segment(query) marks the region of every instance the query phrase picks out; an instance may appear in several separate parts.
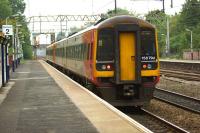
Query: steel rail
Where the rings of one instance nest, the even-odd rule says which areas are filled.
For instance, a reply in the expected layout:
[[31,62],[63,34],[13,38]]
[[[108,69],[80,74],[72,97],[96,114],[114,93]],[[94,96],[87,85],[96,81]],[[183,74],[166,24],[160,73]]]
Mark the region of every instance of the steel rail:
[[[200,99],[195,98],[191,97],[181,94],[166,90],[161,89],[159,88],[155,88],[155,91],[159,91],[166,94],[173,96],[177,98],[182,98],[183,100],[187,100],[193,102],[197,102],[195,103],[200,104]],[[179,103],[174,103],[176,102],[171,101],[168,99],[157,96],[154,95],[155,100],[156,99],[172,105],[183,109],[186,110],[190,111],[197,114],[200,114],[200,110],[194,109],[190,107],[183,105],[182,106],[179,101]]]
[[165,124],[167,125],[174,130],[181,133],[189,133],[189,132],[182,128],[177,126],[177,125],[174,124],[156,115],[150,112],[143,108],[141,108],[142,111],[154,118],[158,120],[159,121],[160,121]]
[[200,74],[193,73],[189,73],[180,71],[169,70],[165,70],[161,69],[160,72],[161,70],[161,75],[163,75],[171,77],[176,77],[182,79],[191,80],[200,81]]

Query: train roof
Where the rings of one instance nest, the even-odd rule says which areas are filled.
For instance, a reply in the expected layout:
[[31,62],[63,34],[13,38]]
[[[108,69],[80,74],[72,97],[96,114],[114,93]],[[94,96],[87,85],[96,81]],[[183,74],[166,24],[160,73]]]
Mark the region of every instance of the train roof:
[[150,28],[154,29],[155,27],[155,26],[144,20],[128,15],[120,15],[122,16],[117,16],[106,19],[100,22],[97,22],[97,24],[91,26],[74,34],[73,35],[68,37],[69,38],[71,38],[87,31],[94,29],[99,29],[109,27],[113,28],[115,25],[120,24],[130,23],[139,25],[141,27]]
[[116,16],[111,18],[109,18],[97,24],[96,27],[99,28],[113,27],[118,24],[129,23],[136,24],[140,26],[141,27],[151,28],[155,28],[155,26],[144,20],[128,15],[124,15],[120,16]]
[[125,23],[130,24],[130,23],[132,24],[136,24],[140,26],[141,27],[149,28],[154,29],[155,27],[155,26],[144,20],[128,15],[120,15],[122,16],[117,16],[106,19],[100,22],[97,22],[97,24],[91,26],[74,34],[73,34],[70,36],[56,42],[54,42],[54,46],[55,45],[58,43],[64,41],[62,40],[66,40],[72,38],[85,32],[93,29],[97,29],[106,28],[108,27],[113,28],[115,25],[120,24],[127,24]]

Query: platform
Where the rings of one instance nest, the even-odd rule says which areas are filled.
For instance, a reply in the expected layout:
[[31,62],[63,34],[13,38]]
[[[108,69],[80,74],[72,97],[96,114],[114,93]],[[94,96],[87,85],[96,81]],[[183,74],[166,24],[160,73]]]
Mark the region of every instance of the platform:
[[173,70],[177,70],[186,71],[193,73],[200,73],[200,60],[178,60],[170,59],[172,60],[168,59],[169,60],[165,59],[161,59],[160,62],[161,69]]
[[[1,88],[0,100],[4,99],[0,106],[0,132],[3,133],[80,133],[84,132],[87,133],[104,132],[127,133],[131,132],[135,133],[148,132],[152,132],[147,129],[119,111],[114,108],[109,104],[97,97],[92,93],[87,90],[63,74],[59,72],[43,61],[27,61],[21,65],[12,75],[10,80],[6,87]],[[5,99],[2,97],[6,97]]]
[[185,63],[196,63],[200,64],[200,60],[185,60],[171,59],[160,59],[161,62],[172,62]]

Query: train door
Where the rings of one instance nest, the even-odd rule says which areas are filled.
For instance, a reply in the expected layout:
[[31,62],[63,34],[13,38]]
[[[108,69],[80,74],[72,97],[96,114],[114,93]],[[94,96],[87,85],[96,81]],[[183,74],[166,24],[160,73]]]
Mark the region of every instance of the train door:
[[130,81],[135,80],[135,47],[136,43],[135,34],[132,32],[121,32],[119,35],[119,41],[120,57],[120,80],[125,81]]
[[115,45],[115,70],[115,82],[118,84],[133,84],[133,83],[137,84],[141,82],[141,58],[139,50],[140,51],[141,50],[140,41],[140,30],[138,25],[130,24],[120,24],[122,25],[117,25],[115,28]]

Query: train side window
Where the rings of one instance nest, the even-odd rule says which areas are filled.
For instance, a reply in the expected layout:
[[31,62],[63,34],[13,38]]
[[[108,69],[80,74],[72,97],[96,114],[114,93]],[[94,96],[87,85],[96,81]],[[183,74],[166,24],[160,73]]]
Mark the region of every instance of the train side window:
[[89,51],[90,55],[90,59],[94,58],[93,57],[93,52],[92,54],[93,47],[93,43],[91,43],[90,48],[90,53]]
[[83,60],[87,59],[86,58],[86,45],[84,44],[82,45],[83,51]]
[[90,55],[89,51],[90,53],[90,44],[88,44],[87,47],[87,60],[89,60]]
[[85,59],[84,58],[84,44],[81,44],[81,60]]
[[92,44],[91,42],[88,46],[88,59],[91,60],[92,58]]
[[97,52],[97,60],[100,61],[112,61],[114,58],[114,41],[113,43],[114,37],[114,33],[113,29],[101,29],[99,32],[98,37]]

